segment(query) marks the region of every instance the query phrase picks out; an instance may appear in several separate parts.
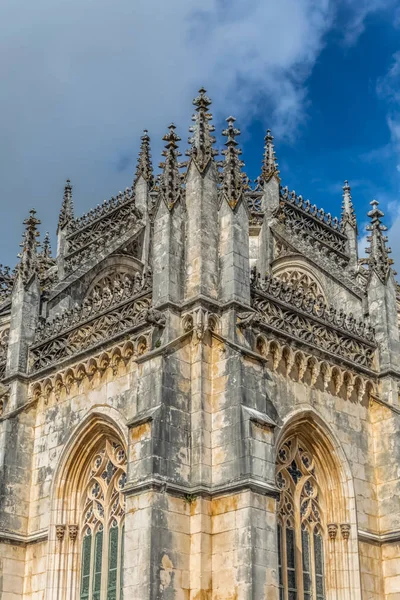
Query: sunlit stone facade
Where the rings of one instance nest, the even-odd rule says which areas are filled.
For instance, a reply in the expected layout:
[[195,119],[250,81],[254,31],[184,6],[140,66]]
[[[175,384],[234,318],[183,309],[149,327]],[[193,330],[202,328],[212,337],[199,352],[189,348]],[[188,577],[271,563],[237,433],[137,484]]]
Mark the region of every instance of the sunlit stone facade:
[[340,220],[281,185],[271,133],[267,132],[260,176],[254,183],[244,175],[234,118],[227,118],[226,143],[219,161],[205,90],[199,91],[186,164],[179,164],[178,136],[172,124],[166,135],[160,175],[153,176],[148,132],[144,133],[133,186],[78,219],[74,214],[71,183],[67,181],[59,220],[57,256],[52,258],[48,237],[37,243],[39,221],[33,210],[26,222],[19,263],[14,271],[1,267],[0,344],[0,597],[5,600],[341,600],[400,598],[400,445],[398,293],[382,223],[383,215],[374,201],[369,214],[368,259],[358,260],[357,227],[349,186],[345,182]]

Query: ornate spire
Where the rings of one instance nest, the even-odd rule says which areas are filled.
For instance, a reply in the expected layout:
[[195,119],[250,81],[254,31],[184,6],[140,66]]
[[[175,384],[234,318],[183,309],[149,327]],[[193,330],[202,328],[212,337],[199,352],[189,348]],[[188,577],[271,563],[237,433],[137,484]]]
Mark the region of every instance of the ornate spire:
[[378,207],[379,203],[375,200],[370,203],[372,206],[372,210],[367,213],[372,222],[365,228],[371,233],[367,237],[369,245],[366,251],[369,255],[368,261],[369,269],[376,272],[381,281],[386,282],[393,260],[389,256],[391,249],[385,245],[388,240],[387,236],[383,235],[383,232],[387,231],[387,227],[381,223],[381,218],[385,215]]
[[341,222],[342,228],[348,222],[353,228],[357,228],[355,210],[352,201],[351,193],[351,189],[347,180],[345,180],[343,188],[343,198],[342,207]]
[[39,269],[41,277],[43,277],[45,273],[50,267],[54,266],[55,262],[54,258],[52,256],[51,246],[49,233],[47,231],[41,244],[41,251],[38,253]]
[[211,134],[215,130],[215,126],[208,124],[212,118],[212,114],[207,111],[212,101],[207,97],[205,88],[200,88],[199,95],[192,101],[196,108],[196,112],[192,118],[195,124],[188,129],[193,135],[188,139],[192,147],[186,154],[194,159],[200,171],[204,171],[208,164],[219,152],[212,147],[216,140]]
[[37,238],[39,234],[37,227],[41,222],[35,217],[36,212],[33,208],[30,212],[30,216],[23,222],[26,228],[23,238],[23,242],[19,246],[23,249],[18,255],[20,261],[17,270],[23,281],[25,283],[29,281],[33,274],[37,273],[38,269],[38,262],[37,249],[38,243]]
[[165,162],[160,163],[160,166],[163,170],[160,180],[160,192],[169,210],[180,200],[182,192],[181,183],[181,175],[179,171],[180,165],[177,160],[181,154],[178,149],[177,142],[182,139],[174,132],[176,128],[174,124],[170,124],[168,133],[162,138],[166,143],[165,148],[162,153],[165,158]]
[[266,183],[274,176],[280,181],[278,165],[276,158],[274,146],[273,141],[274,139],[271,133],[270,129],[268,129],[265,138],[264,154],[262,166],[262,172],[261,174],[263,182]]
[[151,188],[154,180],[153,174],[153,170],[151,158],[150,147],[150,138],[147,130],[144,130],[141,139],[141,143],[138,160],[135,178],[134,183],[136,183],[141,176],[146,180]]
[[236,140],[236,136],[240,135],[240,130],[234,127],[235,118],[231,116],[226,119],[228,127],[221,133],[228,138],[225,144],[226,148],[221,153],[226,157],[223,163],[222,184],[222,191],[232,209],[235,209],[241,197],[243,191],[244,175],[241,169],[245,164],[238,158],[242,153],[241,149],[237,148],[238,144]]
[[72,193],[72,189],[71,182],[67,178],[66,183],[64,190],[64,194],[63,201],[59,217],[58,229],[65,227],[74,217],[73,208]]

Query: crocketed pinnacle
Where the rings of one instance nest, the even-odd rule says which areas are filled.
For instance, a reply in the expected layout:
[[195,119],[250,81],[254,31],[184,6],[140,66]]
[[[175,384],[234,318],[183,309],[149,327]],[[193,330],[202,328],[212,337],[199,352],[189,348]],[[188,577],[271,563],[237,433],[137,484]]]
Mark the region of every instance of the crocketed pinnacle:
[[264,154],[262,166],[262,172],[261,174],[263,182],[266,183],[274,176],[280,181],[278,165],[276,158],[274,146],[273,141],[274,139],[271,133],[270,129],[268,129],[265,137],[265,141]]
[[372,206],[372,210],[368,212],[371,222],[366,228],[370,233],[367,238],[369,244],[366,250],[367,254],[369,254],[368,265],[371,272],[375,271],[381,281],[386,282],[393,260],[389,256],[391,249],[385,245],[388,240],[387,236],[383,235],[383,232],[387,231],[387,227],[381,223],[381,218],[385,215],[378,207],[379,203],[375,200],[370,203]]
[[38,260],[37,249],[38,243],[37,238],[39,234],[37,227],[41,222],[36,217],[36,212],[33,208],[30,212],[30,216],[23,222],[26,227],[24,234],[22,243],[19,246],[23,249],[18,255],[20,260],[17,271],[23,282],[27,283],[30,279],[38,270]]
[[134,183],[136,183],[139,179],[142,176],[152,188],[154,180],[150,149],[150,138],[147,130],[144,130],[141,139],[141,143],[138,160],[135,178]]
[[38,254],[39,268],[40,274],[42,275],[51,267],[55,264],[55,260],[52,256],[51,246],[49,233],[47,231],[41,244],[41,250]]
[[223,163],[222,184],[222,190],[225,197],[232,209],[235,209],[242,195],[244,180],[244,175],[241,169],[245,164],[239,158],[242,153],[236,140],[236,136],[240,135],[240,130],[234,127],[235,118],[231,116],[226,119],[228,127],[221,133],[228,138],[225,144],[226,148],[222,152],[225,158]]
[[181,139],[175,132],[176,128],[174,124],[170,124],[168,133],[162,138],[166,143],[165,148],[162,153],[165,158],[164,162],[160,163],[160,166],[163,170],[160,181],[160,191],[163,199],[170,211],[179,200],[180,200],[182,191],[181,184],[181,175],[179,171],[180,165],[177,160],[181,153],[179,152],[177,144]]
[[72,193],[72,189],[71,182],[67,178],[66,183],[64,190],[64,195],[61,210],[59,215],[58,230],[65,227],[74,217],[73,208]]
[[343,188],[343,197],[341,218],[341,222],[342,228],[348,222],[353,228],[357,228],[355,210],[352,201],[351,193],[351,189],[347,180],[345,180]]
[[212,101],[207,97],[205,88],[200,88],[198,96],[192,101],[196,107],[196,111],[192,118],[195,124],[188,129],[193,135],[188,139],[192,147],[186,154],[194,159],[200,171],[204,171],[209,163],[219,152],[212,147],[216,140],[211,134],[216,128],[208,122],[212,119],[212,115],[207,111]]

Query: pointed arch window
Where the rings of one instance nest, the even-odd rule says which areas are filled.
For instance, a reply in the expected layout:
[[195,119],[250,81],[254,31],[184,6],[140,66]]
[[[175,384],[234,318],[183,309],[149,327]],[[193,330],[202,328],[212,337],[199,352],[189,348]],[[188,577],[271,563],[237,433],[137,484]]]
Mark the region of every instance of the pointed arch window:
[[123,600],[122,591],[124,518],[125,509],[123,490],[126,479],[126,457],[124,449],[118,443],[107,440],[98,453],[94,456],[87,474],[82,503],[82,512],[81,529],[82,533],[81,548],[81,565],[80,600]]
[[323,534],[324,530],[323,513],[321,508],[322,496],[320,488],[317,469],[311,453],[297,437],[293,437],[283,443],[278,452],[276,482],[280,492],[278,511],[278,528],[279,586],[280,600],[325,600],[324,561],[324,551]]

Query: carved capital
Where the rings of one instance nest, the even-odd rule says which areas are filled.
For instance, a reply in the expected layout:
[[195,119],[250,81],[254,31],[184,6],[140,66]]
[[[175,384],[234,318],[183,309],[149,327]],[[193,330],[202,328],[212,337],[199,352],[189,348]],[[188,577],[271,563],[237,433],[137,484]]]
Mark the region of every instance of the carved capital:
[[327,527],[328,529],[328,533],[329,537],[331,540],[335,540],[337,536],[338,529],[338,525],[334,523],[330,523]]
[[76,539],[78,534],[78,525],[72,524],[71,523],[68,527],[70,541],[75,542]]
[[350,524],[346,523],[345,524],[341,524],[340,526],[342,537],[344,540],[348,540],[350,536],[351,527]]
[[56,537],[59,542],[62,542],[63,540],[64,539],[66,526],[64,525],[56,525]]

